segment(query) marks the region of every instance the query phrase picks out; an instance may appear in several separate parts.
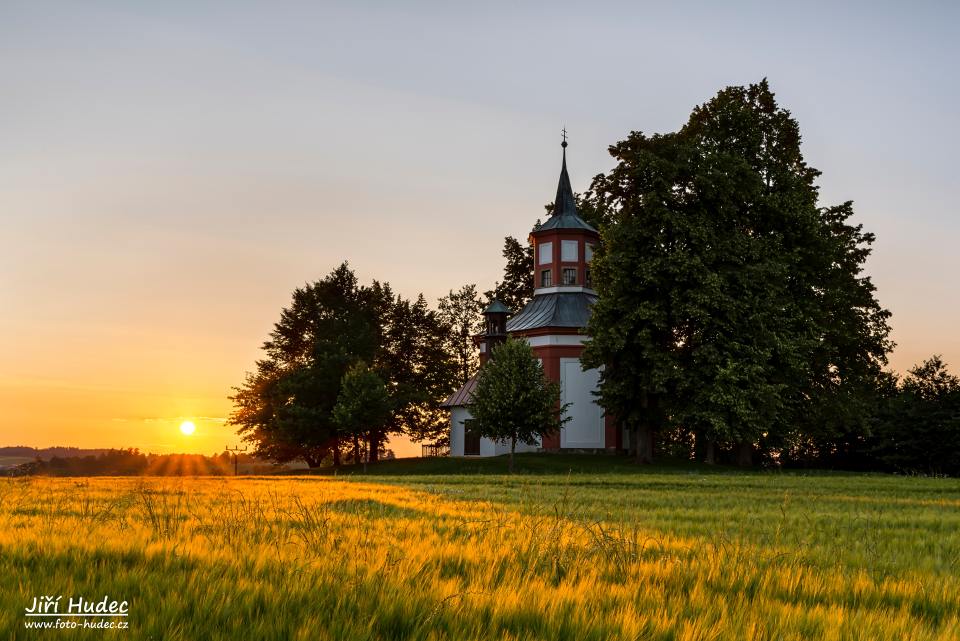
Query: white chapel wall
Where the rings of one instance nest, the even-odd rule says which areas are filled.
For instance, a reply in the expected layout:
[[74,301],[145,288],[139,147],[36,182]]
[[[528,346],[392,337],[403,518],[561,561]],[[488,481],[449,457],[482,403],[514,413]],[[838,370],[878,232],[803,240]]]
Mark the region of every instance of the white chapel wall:
[[464,456],[464,421],[473,417],[466,407],[452,407],[451,412],[450,451],[450,456]]
[[583,371],[579,358],[560,358],[561,403],[571,403],[565,416],[571,417],[561,431],[561,448],[599,449],[604,447],[604,429],[603,410],[597,403],[592,393],[598,389],[600,370],[594,369]]

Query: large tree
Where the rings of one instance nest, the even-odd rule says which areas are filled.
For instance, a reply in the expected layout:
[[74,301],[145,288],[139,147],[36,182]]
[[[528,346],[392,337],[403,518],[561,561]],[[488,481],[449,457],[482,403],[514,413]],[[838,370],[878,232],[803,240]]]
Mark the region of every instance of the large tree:
[[480,434],[495,441],[510,443],[509,472],[514,472],[514,456],[517,443],[536,444],[540,438],[559,429],[566,420],[562,416],[567,406],[560,406],[560,393],[558,384],[548,379],[528,343],[521,340],[510,339],[493,349],[491,358],[480,371],[470,408]]
[[875,301],[873,284],[861,274],[873,236],[850,224],[851,204],[820,208],[815,180],[820,173],[807,165],[800,151],[799,127],[788,111],[778,106],[765,80],[749,87],[729,87],[693,112],[687,124],[677,133],[649,136],[636,132],[610,149],[618,164],[609,174],[596,177],[588,196],[599,215],[604,246],[594,259],[594,281],[600,295],[591,318],[585,364],[605,367],[601,382],[602,404],[638,435],[640,459],[649,460],[652,431],[665,423],[695,432],[711,458],[716,445],[735,449],[741,463],[749,463],[752,445],[786,442],[799,430],[821,429],[820,438],[836,438],[846,430],[863,429],[852,412],[841,414],[829,425],[816,420],[844,401],[868,395],[862,391],[875,383],[889,347],[888,313]]
[[231,398],[236,406],[229,420],[247,442],[253,443],[257,455],[281,462],[302,458],[313,468],[329,457],[339,465],[342,431],[332,416],[348,369],[362,360],[385,382],[392,410],[384,425],[369,427],[371,460],[375,460],[382,443],[391,433],[405,433],[416,439],[428,438],[440,432],[443,421],[439,404],[456,384],[454,365],[442,346],[445,328],[421,296],[413,303],[394,294],[388,284],[376,282],[362,287],[346,262],[324,278],[294,291],[292,304],[284,309],[267,342],[263,346],[265,355]]
[[620,161],[610,174],[596,177],[591,189],[598,207],[609,210],[609,223],[601,227],[602,244],[592,261],[593,283],[600,296],[592,311],[588,332],[592,336],[582,357],[586,367],[601,367],[600,403],[630,432],[631,447],[640,462],[649,462],[652,457],[652,434],[661,421],[665,401],[679,386],[679,302],[670,290],[680,291],[696,280],[697,264],[691,259],[689,243],[684,241],[695,225],[680,211],[673,196],[673,186],[684,162],[676,135],[648,137],[635,133],[610,151]]
[[264,356],[231,398],[236,406],[229,420],[246,441],[254,445],[256,455],[280,462],[302,459],[312,467],[319,466],[328,455],[339,464],[339,432],[331,416],[339,394],[341,380],[351,364],[360,359],[371,360],[378,349],[378,310],[371,303],[371,291],[358,285],[355,275],[345,262],[325,278],[295,291],[291,305],[284,309],[268,340],[263,344]]

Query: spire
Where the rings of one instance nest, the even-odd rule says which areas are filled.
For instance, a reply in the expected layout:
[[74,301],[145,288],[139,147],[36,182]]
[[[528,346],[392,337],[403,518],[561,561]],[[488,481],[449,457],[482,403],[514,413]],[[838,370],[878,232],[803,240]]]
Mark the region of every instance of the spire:
[[561,145],[563,150],[562,167],[558,185],[557,194],[554,203],[554,208],[551,217],[570,215],[577,216],[577,210],[569,177],[566,164],[567,133],[564,127],[562,131],[563,139]]
[[583,220],[578,214],[575,200],[566,164],[567,132],[563,129],[561,146],[563,150],[562,166],[553,210],[550,217],[542,224],[538,223],[532,233],[544,232],[555,229],[579,229],[597,233],[597,230]]

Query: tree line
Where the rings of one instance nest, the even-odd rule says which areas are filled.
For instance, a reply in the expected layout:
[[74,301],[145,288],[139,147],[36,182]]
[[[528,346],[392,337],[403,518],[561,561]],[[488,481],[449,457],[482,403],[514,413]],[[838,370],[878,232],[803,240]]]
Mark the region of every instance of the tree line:
[[[916,366],[903,379],[888,371],[891,314],[877,300],[875,287],[864,271],[875,237],[855,222],[852,202],[821,205],[816,181],[820,173],[803,158],[799,123],[777,101],[766,80],[746,87],[728,87],[695,110],[677,132],[649,135],[636,130],[610,148],[614,168],[597,176],[576,200],[582,217],[601,231],[591,270],[598,297],[590,320],[583,366],[602,368],[599,401],[627,432],[630,451],[642,463],[664,456],[719,462],[950,473],[960,473],[960,413],[958,383],[938,356]],[[376,459],[390,435],[403,433],[416,440],[445,440],[449,420],[438,404],[477,370],[474,337],[482,328],[480,311],[493,296],[518,312],[533,295],[533,256],[530,244],[506,237],[504,278],[482,296],[473,284],[451,291],[432,309],[421,294],[413,302],[395,294],[387,283],[360,284],[346,263],[320,281],[297,290],[263,348],[266,354],[233,397],[236,409],[230,420],[261,455],[279,461],[302,458],[312,465]],[[503,425],[507,389],[477,407]],[[556,429],[563,419],[537,410],[542,430]],[[533,375],[513,354],[513,371]],[[503,388],[487,377],[486,389]]]

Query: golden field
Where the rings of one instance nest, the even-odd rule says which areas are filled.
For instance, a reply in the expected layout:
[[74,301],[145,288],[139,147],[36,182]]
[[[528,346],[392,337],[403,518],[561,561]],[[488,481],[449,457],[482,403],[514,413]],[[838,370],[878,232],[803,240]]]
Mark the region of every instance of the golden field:
[[[0,481],[0,634],[3,638],[252,639],[915,639],[952,641],[960,638],[960,481],[882,476],[709,473],[669,470],[573,471],[512,476],[472,474],[369,477],[318,477],[11,479]],[[129,630],[28,630],[24,610],[41,594],[129,600]]]

